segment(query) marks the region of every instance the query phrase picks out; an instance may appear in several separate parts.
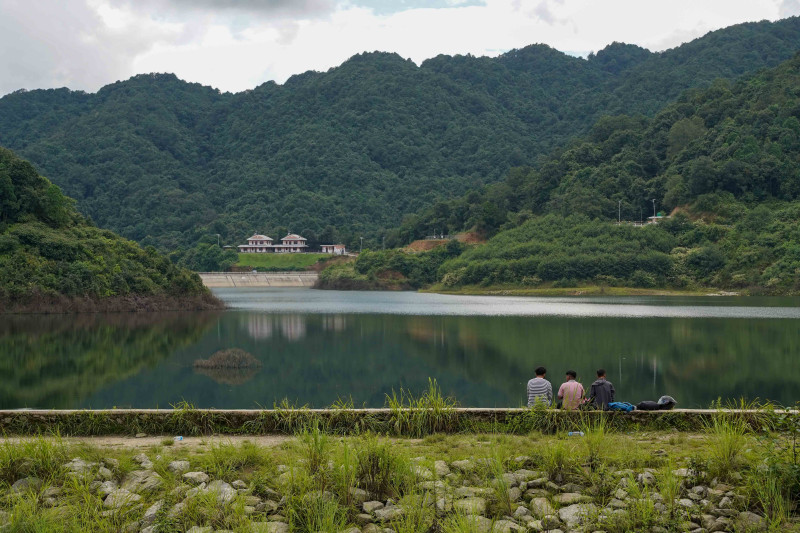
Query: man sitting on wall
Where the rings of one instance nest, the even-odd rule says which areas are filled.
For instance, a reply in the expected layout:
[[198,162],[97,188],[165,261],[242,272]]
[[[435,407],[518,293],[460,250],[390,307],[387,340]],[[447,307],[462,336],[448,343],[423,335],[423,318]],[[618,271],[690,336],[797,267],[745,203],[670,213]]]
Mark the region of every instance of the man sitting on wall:
[[550,382],[545,379],[546,371],[545,367],[538,367],[535,371],[536,377],[530,380],[527,385],[528,408],[534,406],[537,402],[546,404],[548,406],[552,404],[553,397],[552,386]]
[[566,410],[578,410],[579,407],[583,402],[585,392],[582,384],[576,381],[577,373],[573,370],[568,370],[566,373],[566,380],[559,388],[557,396],[562,403],[562,408]]
[[592,385],[590,391],[590,399],[598,409],[608,410],[608,403],[615,401],[615,390],[613,384],[606,380],[606,371],[602,368],[597,370],[597,379]]

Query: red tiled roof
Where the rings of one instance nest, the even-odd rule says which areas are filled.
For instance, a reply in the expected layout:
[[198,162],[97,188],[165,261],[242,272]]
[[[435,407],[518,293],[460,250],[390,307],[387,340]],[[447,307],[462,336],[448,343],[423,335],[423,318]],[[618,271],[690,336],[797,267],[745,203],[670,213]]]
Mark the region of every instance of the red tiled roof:
[[308,239],[306,239],[296,234],[288,234],[288,235],[281,239],[282,240],[302,240],[304,241]]

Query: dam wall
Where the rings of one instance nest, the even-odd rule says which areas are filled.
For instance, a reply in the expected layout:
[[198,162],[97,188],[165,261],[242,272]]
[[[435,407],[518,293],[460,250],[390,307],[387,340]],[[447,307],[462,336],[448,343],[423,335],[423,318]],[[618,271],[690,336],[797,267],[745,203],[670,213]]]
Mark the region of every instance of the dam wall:
[[608,430],[621,431],[652,430],[705,431],[717,417],[740,422],[757,432],[785,427],[787,421],[792,424],[798,423],[799,411],[784,409],[684,409],[661,411],[607,412],[603,411],[567,411],[551,409],[502,408],[395,408],[363,409],[341,408],[318,409],[298,408],[253,410],[249,409],[214,409],[175,408],[169,409],[37,410],[0,410],[0,431],[5,435],[29,435],[56,434],[64,436],[133,435],[144,433],[150,435],[291,434],[309,427],[319,427],[333,434],[351,434],[369,431],[374,433],[416,436],[432,433],[498,433],[527,434],[531,431],[558,433],[596,427],[600,424]]
[[210,288],[263,287],[312,287],[318,279],[318,273],[311,271],[298,271],[296,272],[226,272],[208,272],[198,273],[206,287]]

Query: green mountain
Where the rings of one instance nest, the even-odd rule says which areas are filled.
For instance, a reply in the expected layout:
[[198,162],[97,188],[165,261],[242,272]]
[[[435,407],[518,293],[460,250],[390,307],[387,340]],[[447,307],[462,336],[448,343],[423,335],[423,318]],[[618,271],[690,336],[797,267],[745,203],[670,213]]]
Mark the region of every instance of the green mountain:
[[11,151],[0,147],[0,312],[29,311],[52,311],[174,309],[219,307],[219,303],[204,286],[196,274],[176,266],[152,247],[146,249],[109,231],[91,226],[74,208],[74,201],[63,195],[59,188],[37,173],[31,164],[15,156]]
[[[392,244],[416,238],[435,227],[447,231],[474,229],[493,236],[487,244],[463,250],[455,245],[416,257],[399,257],[399,252],[375,253],[358,258],[356,273],[369,277],[386,270],[397,270],[417,286],[438,282],[448,287],[471,285],[574,286],[588,281],[602,285],[697,287],[711,286],[772,293],[800,293],[800,53],[792,59],[733,84],[718,81],[705,90],[690,90],[651,119],[641,116],[604,117],[595,124],[588,135],[542,161],[538,168],[514,168],[503,182],[471,192],[456,200],[435,205],[390,234],[386,241]],[[657,210],[674,216],[643,227],[634,225]]]
[[305,234],[311,241],[379,242],[380,233],[399,224],[404,216],[503,178],[511,166],[536,165],[539,158],[590,128],[603,114],[653,114],[688,88],[708,85],[718,78],[733,78],[787,59],[800,47],[800,18],[774,22],[748,23],[717,31],[675,49],[656,54],[635,46],[615,43],[586,59],[572,57],[540,44],[490,58],[438,56],[418,66],[394,54],[372,53],[358,55],[325,73],[311,72],[292,77],[282,86],[270,82],[238,94],[221,94],[210,88],[184,82],[169,74],[142,75],[107,86],[94,94],[59,89],[15,92],[0,99],[0,143],[25,156],[76,200],[79,209],[101,226],[164,251],[183,250],[221,235],[226,243],[239,243],[255,229],[278,237],[287,229]]

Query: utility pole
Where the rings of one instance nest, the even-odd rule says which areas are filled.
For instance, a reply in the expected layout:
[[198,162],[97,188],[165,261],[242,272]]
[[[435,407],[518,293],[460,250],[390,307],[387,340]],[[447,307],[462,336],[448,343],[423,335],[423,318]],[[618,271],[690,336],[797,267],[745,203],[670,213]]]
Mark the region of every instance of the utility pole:
[[360,248],[359,252],[360,254],[363,249],[363,237],[364,236],[360,237]]
[[214,234],[217,236],[218,240],[218,247],[222,246],[220,244],[220,234]]
[[653,206],[653,210],[654,216],[653,214],[654,219],[654,223],[656,220],[656,216],[655,199],[652,199]]
[[618,224],[621,224],[621,200],[619,200],[618,203]]

